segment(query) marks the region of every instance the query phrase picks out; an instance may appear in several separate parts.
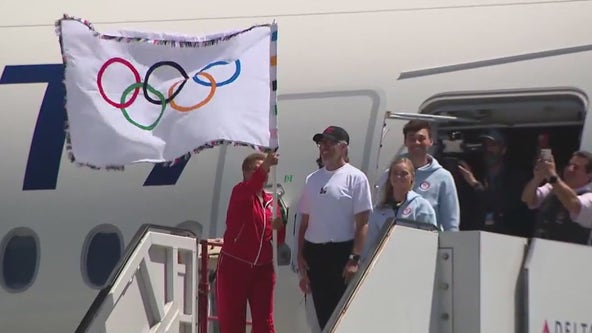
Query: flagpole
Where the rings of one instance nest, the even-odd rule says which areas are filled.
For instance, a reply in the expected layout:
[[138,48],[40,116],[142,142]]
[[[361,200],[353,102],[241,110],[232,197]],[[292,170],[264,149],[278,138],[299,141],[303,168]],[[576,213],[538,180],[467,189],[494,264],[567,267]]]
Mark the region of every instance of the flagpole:
[[[272,207],[273,215],[273,219],[275,219],[277,215],[278,209],[277,181],[276,176],[276,166],[271,166],[272,179],[272,183],[273,203]],[[273,262],[275,274],[279,274],[278,268],[277,237],[277,229],[273,228],[272,235]]]

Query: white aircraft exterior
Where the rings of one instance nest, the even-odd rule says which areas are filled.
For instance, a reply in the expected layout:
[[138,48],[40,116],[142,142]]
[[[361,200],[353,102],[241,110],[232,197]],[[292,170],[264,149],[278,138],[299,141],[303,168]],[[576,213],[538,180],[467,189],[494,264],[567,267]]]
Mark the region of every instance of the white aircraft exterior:
[[[2,171],[0,181],[0,325],[5,332],[69,332],[75,329],[100,288],[106,274],[91,261],[104,255],[116,260],[138,228],[144,223],[201,228],[203,237],[220,237],[223,233],[227,203],[232,186],[241,179],[239,163],[250,150],[230,146],[207,150],[191,157],[187,163],[168,169],[146,164],[131,165],[124,172],[92,170],[69,162],[65,147],[61,54],[53,23],[65,13],[90,20],[98,31],[133,29],[200,34],[227,30],[278,20],[278,66],[280,158],[276,179],[285,191],[283,198],[289,207],[288,241],[291,245],[295,207],[305,176],[316,168],[317,149],[311,137],[331,124],[346,128],[351,135],[350,162],[363,170],[373,182],[402,145],[401,121],[387,121],[383,127],[386,112],[467,116],[480,111],[471,105],[491,100],[493,119],[474,126],[485,126],[506,116],[504,126],[576,126],[584,149],[592,146],[592,120],[586,117],[589,96],[592,92],[592,37],[588,28],[592,21],[592,1],[477,0],[317,1],[272,2],[263,0],[218,2],[208,1],[147,2],[143,1],[43,1],[24,0],[0,2],[0,104]],[[276,322],[277,332],[302,332],[303,298],[297,287],[297,278],[288,265],[280,267],[277,287]],[[503,117],[495,116],[496,97],[507,99],[499,105]],[[535,101],[529,104],[509,103],[514,98]]]

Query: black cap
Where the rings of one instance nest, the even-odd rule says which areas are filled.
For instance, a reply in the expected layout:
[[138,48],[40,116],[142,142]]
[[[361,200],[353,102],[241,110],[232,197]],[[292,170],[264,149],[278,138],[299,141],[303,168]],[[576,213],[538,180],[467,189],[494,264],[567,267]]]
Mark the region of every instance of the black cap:
[[313,136],[313,141],[318,143],[324,138],[336,141],[345,141],[349,146],[349,136],[346,130],[340,127],[336,126],[329,126],[322,133],[318,133]]
[[492,141],[502,143],[500,144],[504,144],[506,143],[506,139],[502,132],[496,129],[492,129],[482,134],[479,138],[483,139],[487,139]]

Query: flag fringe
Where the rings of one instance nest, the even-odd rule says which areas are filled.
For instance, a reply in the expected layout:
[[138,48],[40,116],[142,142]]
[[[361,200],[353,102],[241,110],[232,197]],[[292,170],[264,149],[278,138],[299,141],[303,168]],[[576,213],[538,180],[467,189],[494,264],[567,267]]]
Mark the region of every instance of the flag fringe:
[[[159,165],[167,167],[171,167],[189,159],[191,155],[197,154],[204,150],[218,147],[224,145],[231,145],[237,147],[248,147],[257,151],[265,153],[276,151],[279,149],[255,145],[247,143],[221,139],[210,141],[170,161],[156,163],[150,162],[144,162],[147,163]],[[125,169],[124,165],[117,165],[99,166],[87,163],[77,162],[72,150],[68,121],[66,120],[65,130],[66,136],[66,149],[69,160],[77,166],[82,167],[88,167],[95,170],[124,171]],[[131,164],[137,164],[143,162],[135,162]]]
[[[62,59],[64,67],[64,72],[67,65],[66,56],[63,51],[61,23],[66,20],[71,20],[79,22],[88,27],[96,37],[108,40],[115,40],[119,42],[134,42],[147,43],[159,45],[165,45],[173,47],[202,47],[214,45],[222,41],[225,41],[256,28],[263,27],[274,27],[276,24],[267,24],[255,25],[243,30],[230,34],[203,41],[190,41],[164,40],[130,37],[114,36],[98,33],[90,22],[84,19],[71,16],[65,14],[62,18],[56,21],[55,25],[56,33],[59,38],[60,47],[62,52]],[[172,160],[158,163],[149,163],[170,167],[190,158],[191,154],[197,154],[201,151],[223,145],[228,145],[248,147],[258,151],[266,153],[278,150],[278,147],[274,148],[259,146],[243,142],[232,141],[232,140],[219,139],[208,142]],[[64,112],[66,112],[65,130],[67,155],[70,161],[76,165],[82,167],[87,167],[97,170],[106,170],[125,171],[124,165],[115,165],[99,166],[87,163],[77,162],[73,152],[66,107],[67,93],[64,99]],[[65,87],[65,76],[62,81]],[[140,162],[134,162],[133,164],[142,163]]]
[[266,24],[254,25],[248,28],[221,36],[201,41],[182,41],[170,39],[154,39],[138,37],[131,37],[117,36],[99,33],[89,21],[84,19],[64,14],[62,18],[58,19],[55,24],[55,30],[57,35],[61,38],[61,25],[63,21],[75,21],[83,24],[88,27],[95,37],[106,40],[114,40],[118,42],[130,43],[132,42],[145,43],[157,45],[163,45],[173,47],[206,47],[215,45],[222,41],[226,41],[236,37],[244,33],[260,27],[269,27],[274,24]]

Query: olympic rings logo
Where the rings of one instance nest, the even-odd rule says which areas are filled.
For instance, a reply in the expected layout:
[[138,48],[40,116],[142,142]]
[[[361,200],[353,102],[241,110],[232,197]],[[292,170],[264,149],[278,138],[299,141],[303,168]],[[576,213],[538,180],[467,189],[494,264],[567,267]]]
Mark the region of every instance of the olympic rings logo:
[[[232,76],[226,80],[218,83],[211,74],[205,72],[215,66],[230,65],[225,61],[219,61],[211,63],[207,65],[193,76],[192,79],[195,83],[202,86],[209,87],[209,92],[205,98],[194,105],[188,106],[181,106],[176,103],[175,99],[184,87],[187,82],[190,78],[186,71],[177,63],[172,61],[161,61],[154,64],[148,69],[142,81],[139,73],[135,67],[128,61],[122,58],[115,57],[106,61],[101,67],[97,76],[97,84],[99,92],[104,100],[113,107],[120,109],[125,119],[133,125],[144,130],[152,130],[157,126],[163,115],[167,105],[179,112],[185,113],[193,111],[202,107],[209,103],[215,94],[217,88],[227,85],[235,81],[239,76],[241,72],[241,65],[240,60],[234,61],[235,66],[235,70]],[[118,63],[128,68],[133,74],[135,82],[130,85],[123,91],[119,103],[108,97],[103,86],[103,77],[107,68],[116,63]],[[144,125],[132,119],[126,109],[134,103],[139,94],[141,88],[143,96],[150,103],[161,106],[160,112],[156,120],[150,124]],[[150,77],[155,70],[164,66],[168,66],[173,68],[178,71],[183,78],[171,85],[168,89],[166,96],[148,83]],[[149,92],[158,98],[156,99],[149,95]]]

